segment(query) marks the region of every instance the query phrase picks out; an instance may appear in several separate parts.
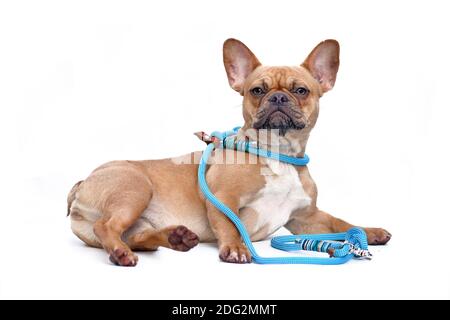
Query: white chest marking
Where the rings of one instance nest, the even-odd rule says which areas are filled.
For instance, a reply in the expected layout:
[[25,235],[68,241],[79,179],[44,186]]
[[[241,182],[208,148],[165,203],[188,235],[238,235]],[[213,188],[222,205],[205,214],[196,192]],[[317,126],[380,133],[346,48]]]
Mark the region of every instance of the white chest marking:
[[301,182],[296,169],[291,165],[268,159],[267,162],[268,168],[263,168],[264,172],[260,173],[265,176],[266,183],[253,200],[244,206],[254,209],[258,215],[256,225],[254,230],[256,231],[264,227],[268,227],[269,235],[287,223],[292,212],[297,209],[306,207],[311,204],[311,199],[304,189]]

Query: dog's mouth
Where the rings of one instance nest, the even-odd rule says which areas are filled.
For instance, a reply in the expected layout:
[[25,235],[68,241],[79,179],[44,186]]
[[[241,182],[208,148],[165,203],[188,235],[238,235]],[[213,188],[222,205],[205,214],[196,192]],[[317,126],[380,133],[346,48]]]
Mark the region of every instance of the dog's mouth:
[[279,130],[280,134],[284,136],[289,129],[300,130],[305,128],[306,124],[301,113],[290,108],[277,108],[265,109],[257,113],[258,120],[254,122],[253,127],[256,129],[264,129]]

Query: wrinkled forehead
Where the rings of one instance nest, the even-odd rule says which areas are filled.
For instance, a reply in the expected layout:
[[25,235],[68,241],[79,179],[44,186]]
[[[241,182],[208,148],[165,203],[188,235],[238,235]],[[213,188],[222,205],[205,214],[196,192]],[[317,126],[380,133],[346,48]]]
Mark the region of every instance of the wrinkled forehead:
[[271,66],[260,66],[253,71],[246,80],[245,86],[248,88],[258,85],[262,85],[268,89],[292,89],[299,86],[305,86],[314,91],[319,89],[317,81],[315,80],[307,69],[301,66],[288,67],[286,66],[277,67]]

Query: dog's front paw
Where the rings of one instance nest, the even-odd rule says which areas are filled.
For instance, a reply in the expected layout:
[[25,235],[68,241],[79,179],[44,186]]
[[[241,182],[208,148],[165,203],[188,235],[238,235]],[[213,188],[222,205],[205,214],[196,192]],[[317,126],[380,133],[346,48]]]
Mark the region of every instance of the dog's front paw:
[[389,232],[381,228],[367,228],[365,229],[368,239],[369,246],[370,245],[384,245],[389,242],[392,236]]
[[249,251],[244,244],[240,243],[236,244],[232,244],[222,245],[220,248],[219,256],[222,261],[229,263],[250,263],[251,261],[251,255]]

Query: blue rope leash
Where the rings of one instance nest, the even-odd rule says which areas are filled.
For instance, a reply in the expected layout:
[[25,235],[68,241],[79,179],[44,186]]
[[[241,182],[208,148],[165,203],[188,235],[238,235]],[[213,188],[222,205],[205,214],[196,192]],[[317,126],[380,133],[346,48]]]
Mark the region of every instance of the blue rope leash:
[[306,165],[309,161],[309,157],[297,158],[272,152],[252,146],[249,141],[236,141],[235,136],[240,128],[234,128],[233,130],[225,132],[215,132],[210,135],[217,143],[209,143],[201,158],[198,171],[198,179],[200,188],[207,200],[211,202],[216,208],[227,216],[237,228],[244,242],[251,254],[254,262],[261,264],[308,264],[337,265],[345,263],[355,257],[370,258],[371,256],[368,250],[367,236],[363,230],[359,228],[352,228],[345,233],[306,235],[296,235],[280,236],[272,238],[271,243],[272,247],[288,252],[302,250],[322,252],[330,254],[330,258],[312,257],[263,257],[259,256],[254,247],[250,237],[244,225],[236,214],[213,194],[209,188],[206,179],[206,168],[208,160],[216,146],[223,148],[241,151],[295,165]]

